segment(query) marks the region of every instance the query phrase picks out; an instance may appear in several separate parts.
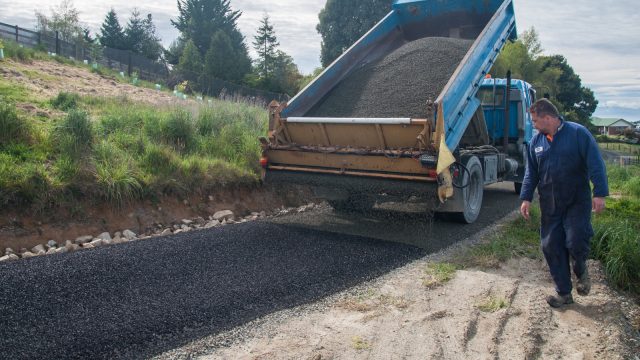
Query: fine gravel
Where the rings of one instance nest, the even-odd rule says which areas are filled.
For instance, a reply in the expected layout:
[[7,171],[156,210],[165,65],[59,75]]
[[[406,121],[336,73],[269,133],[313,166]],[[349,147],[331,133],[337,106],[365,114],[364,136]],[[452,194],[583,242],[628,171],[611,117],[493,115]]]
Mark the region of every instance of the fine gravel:
[[428,37],[407,43],[378,61],[356,70],[336,86],[321,102],[308,112],[305,116],[322,117],[401,117],[422,118],[426,117],[426,104],[428,99],[434,102],[473,43],[471,40],[434,37]]
[[279,310],[311,302],[373,278],[424,255],[425,251],[415,247],[354,236],[331,233],[262,222],[254,222],[72,253],[47,256],[0,264],[0,357],[10,359],[43,359],[147,358],[203,337],[224,331]]

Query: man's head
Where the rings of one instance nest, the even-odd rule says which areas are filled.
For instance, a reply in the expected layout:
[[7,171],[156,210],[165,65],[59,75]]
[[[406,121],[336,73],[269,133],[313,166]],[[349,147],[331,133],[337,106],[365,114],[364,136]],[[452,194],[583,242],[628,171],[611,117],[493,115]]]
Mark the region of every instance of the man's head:
[[532,116],[532,122],[534,127],[541,132],[545,134],[554,134],[560,124],[560,115],[558,109],[547,99],[542,98],[534,103],[529,110]]

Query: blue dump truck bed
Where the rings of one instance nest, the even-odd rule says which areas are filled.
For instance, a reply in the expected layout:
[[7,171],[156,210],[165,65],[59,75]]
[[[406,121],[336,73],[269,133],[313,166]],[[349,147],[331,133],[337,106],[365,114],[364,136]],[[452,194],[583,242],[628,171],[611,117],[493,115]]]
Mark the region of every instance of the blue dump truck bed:
[[[394,3],[390,13],[331,65],[316,79],[291,100],[281,114],[282,118],[339,118],[423,118],[431,117],[434,122],[436,113],[428,113],[427,101],[443,104],[447,145],[452,149],[456,148],[470,121],[480,104],[475,95],[482,80],[488,72],[500,51],[508,39],[515,36],[515,17],[512,0],[469,0],[407,1],[400,0]],[[363,92],[363,87],[376,95],[360,106],[367,109],[377,100],[386,100],[388,104],[382,104],[387,110],[378,112],[371,115],[349,108]],[[418,43],[424,44],[439,43],[419,54],[413,53],[415,59],[406,66],[398,66],[402,59],[388,57],[399,51]],[[421,76],[434,81],[423,81],[421,86],[409,83],[404,87],[390,88],[389,83],[399,77],[410,80]],[[389,100],[395,100],[395,108],[403,108],[400,98],[405,102],[409,98],[420,106],[424,106],[424,112],[408,111],[394,111],[394,104]],[[362,75],[366,71],[379,75],[373,84],[366,82],[372,79]],[[396,70],[387,75],[389,81],[384,81],[384,66]],[[433,70],[434,57],[441,66]],[[353,86],[349,83],[360,83],[361,87]]]

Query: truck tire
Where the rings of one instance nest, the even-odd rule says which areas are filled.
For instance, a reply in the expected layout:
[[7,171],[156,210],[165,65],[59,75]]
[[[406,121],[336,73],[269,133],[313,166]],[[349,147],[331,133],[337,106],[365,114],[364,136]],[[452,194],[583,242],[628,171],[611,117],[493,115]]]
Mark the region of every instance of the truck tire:
[[462,184],[469,184],[462,190],[464,205],[464,212],[452,213],[453,219],[459,222],[469,224],[475,222],[479,215],[482,205],[484,185],[484,179],[482,167],[479,160],[476,156],[471,156],[466,162],[465,166],[468,170],[468,173],[465,172]]
[[522,187],[522,183],[518,182],[514,182],[514,189],[516,194],[519,195],[520,195]]

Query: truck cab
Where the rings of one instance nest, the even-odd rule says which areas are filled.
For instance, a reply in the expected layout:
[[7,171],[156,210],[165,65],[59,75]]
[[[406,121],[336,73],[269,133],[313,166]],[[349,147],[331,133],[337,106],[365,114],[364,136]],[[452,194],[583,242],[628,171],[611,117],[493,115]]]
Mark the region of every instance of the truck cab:
[[[517,159],[519,163],[518,172],[502,180],[514,182],[516,192],[519,193],[524,176],[527,147],[535,131],[532,125],[531,116],[528,110],[536,100],[536,92],[532,85],[523,80],[511,79],[509,88],[510,93],[507,97],[507,79],[499,79],[488,76],[482,82],[476,96],[480,100],[489,138],[489,143],[493,146],[504,146],[505,129],[508,129],[508,147],[502,151]],[[508,115],[509,119],[509,126],[505,126],[505,119]],[[508,97],[509,111],[504,107]]]

